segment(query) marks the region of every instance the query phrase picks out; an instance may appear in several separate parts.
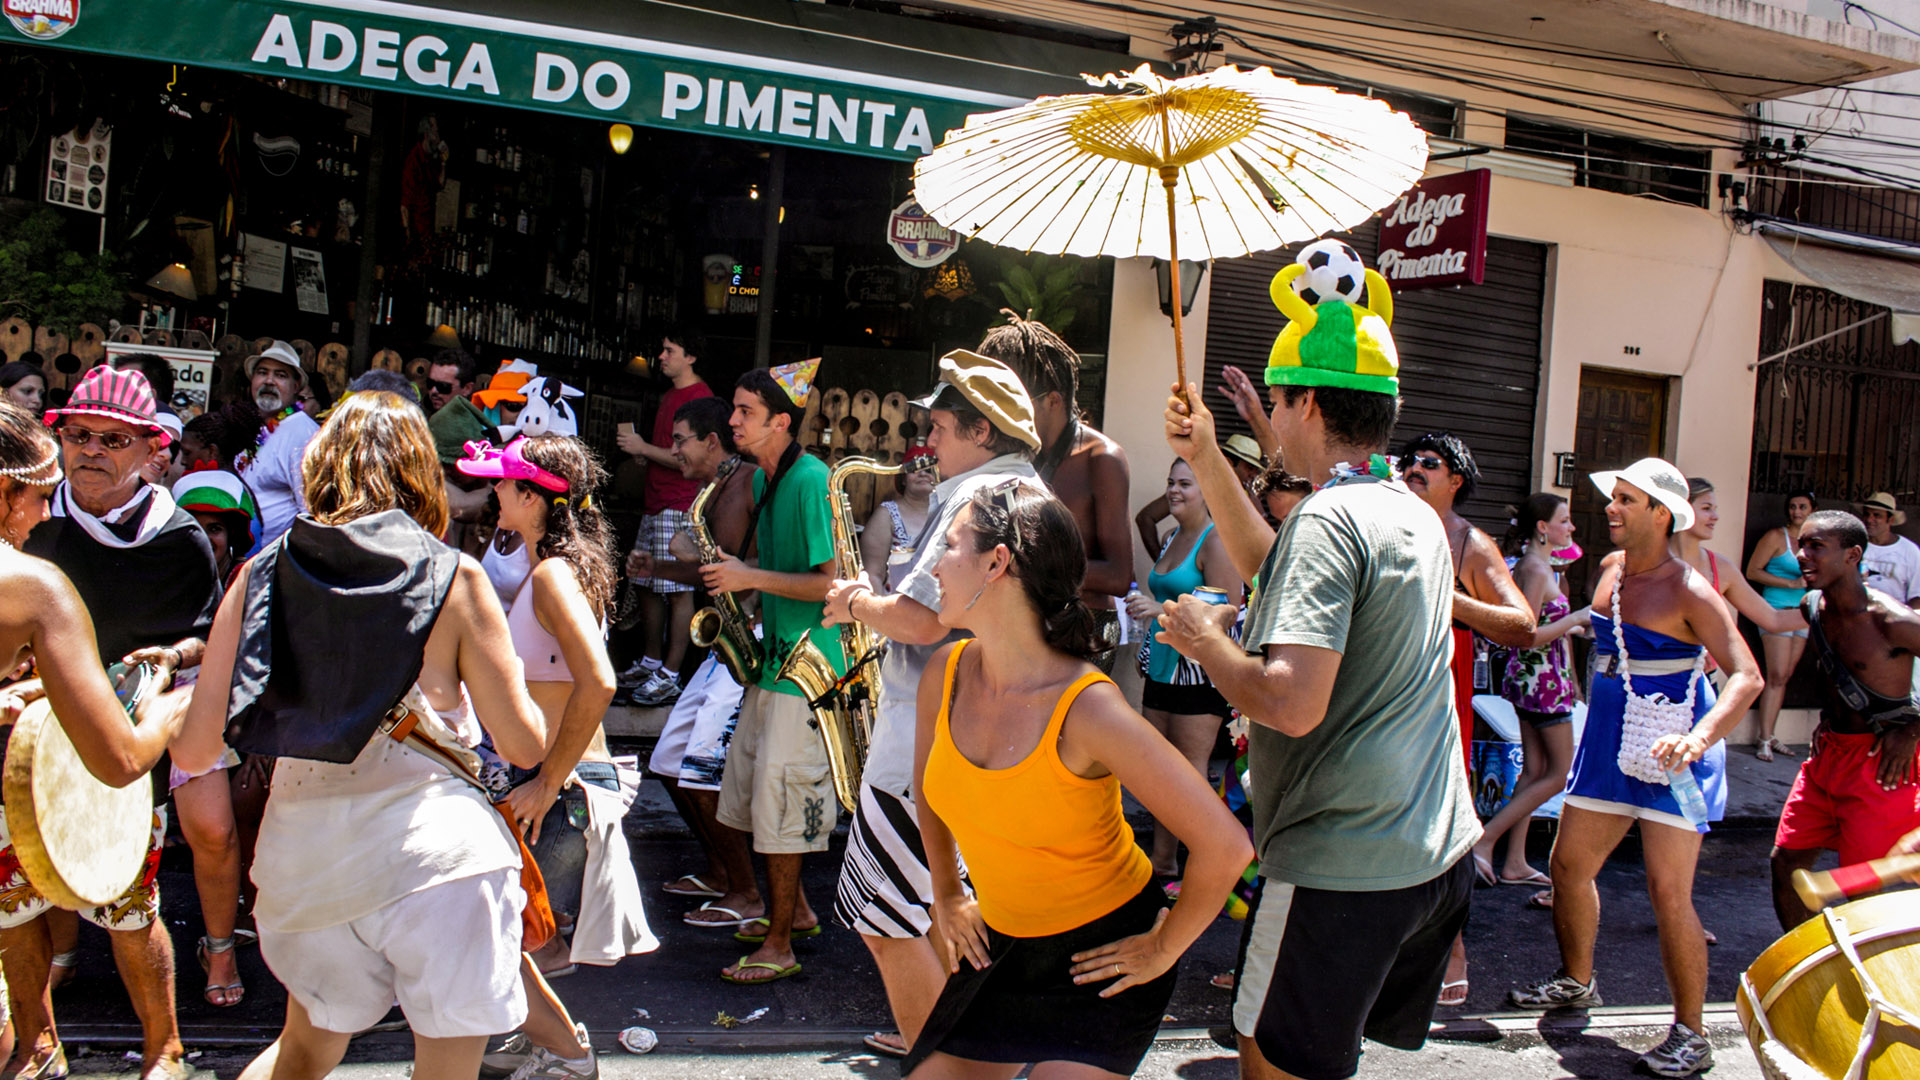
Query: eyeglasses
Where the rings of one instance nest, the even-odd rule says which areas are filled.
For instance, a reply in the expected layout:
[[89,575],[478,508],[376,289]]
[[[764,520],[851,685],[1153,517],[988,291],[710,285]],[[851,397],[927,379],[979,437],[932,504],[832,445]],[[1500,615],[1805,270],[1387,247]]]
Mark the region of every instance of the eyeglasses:
[[1402,460],[1403,466],[1409,470],[1417,467],[1429,471],[1438,471],[1446,468],[1446,463],[1439,457],[1414,456]]
[[76,448],[84,448],[91,442],[97,439],[106,451],[123,451],[133,444],[135,436],[124,432],[99,432],[63,425],[59,430],[60,438],[66,443]]
[[435,393],[444,395],[453,393],[454,388],[454,384],[450,382],[431,378],[427,380],[428,388]]

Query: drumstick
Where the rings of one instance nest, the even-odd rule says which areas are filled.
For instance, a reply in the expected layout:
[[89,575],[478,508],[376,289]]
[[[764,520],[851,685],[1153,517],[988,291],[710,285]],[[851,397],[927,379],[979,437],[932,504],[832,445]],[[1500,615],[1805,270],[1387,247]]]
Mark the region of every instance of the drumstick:
[[1860,894],[1880,889],[1920,873],[1920,854],[1903,854],[1837,868],[1830,872],[1795,871],[1791,880],[1796,893],[1809,908],[1816,911],[1826,906]]

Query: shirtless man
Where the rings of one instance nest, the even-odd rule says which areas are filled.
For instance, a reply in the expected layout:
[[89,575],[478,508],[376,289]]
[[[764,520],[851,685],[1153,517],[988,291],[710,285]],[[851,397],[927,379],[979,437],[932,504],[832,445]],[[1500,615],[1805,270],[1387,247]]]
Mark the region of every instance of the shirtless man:
[[1794,870],[1811,868],[1823,849],[1836,849],[1843,866],[1880,857],[1903,835],[1920,827],[1920,773],[1915,750],[1920,744],[1920,713],[1912,695],[1914,656],[1920,652],[1920,615],[1897,598],[1865,584],[1860,565],[1869,541],[1868,527],[1850,513],[1829,510],[1811,514],[1802,527],[1798,552],[1802,574],[1811,590],[1801,603],[1810,627],[1808,655],[1818,664],[1827,698],[1808,760],[1804,762],[1783,807],[1771,860],[1773,900],[1782,929],[1790,929],[1816,914],[1799,899],[1791,884]]
[[[744,836],[735,830],[717,828],[718,795],[727,745],[738,717],[743,690],[714,651],[696,670],[668,718],[648,767],[662,783],[703,848],[708,864],[705,874],[687,874],[661,887],[669,895],[717,899],[737,891],[753,908],[762,905]],[[742,467],[729,424],[731,408],[725,400],[710,396],[689,401],[676,409],[671,426],[671,448],[683,476],[704,486],[726,473],[723,485],[704,506],[704,518],[714,543],[724,551],[742,554],[753,509],[752,464]],[[661,561],[639,547],[629,555],[626,568],[629,578],[653,578],[699,586],[699,554],[690,536],[683,529],[669,543],[674,559]]]
[[[1107,642],[1119,644],[1120,604],[1134,582],[1128,507],[1130,476],[1126,455],[1120,444],[1081,420],[1076,402],[1079,357],[1056,333],[1040,323],[1009,314],[1009,325],[989,331],[977,351],[1008,366],[1018,375],[1031,397],[1042,446],[1033,463],[1036,472],[1072,513],[1086,549],[1087,561],[1082,597],[1093,611]],[[1095,661],[1110,671],[1118,648],[1105,652]]]

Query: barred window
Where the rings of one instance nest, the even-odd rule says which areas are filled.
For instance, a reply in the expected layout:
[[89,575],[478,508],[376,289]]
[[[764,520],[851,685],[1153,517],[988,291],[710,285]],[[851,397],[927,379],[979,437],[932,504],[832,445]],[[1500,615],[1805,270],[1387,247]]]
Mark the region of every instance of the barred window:
[[1569,161],[1577,167],[1575,185],[1630,195],[1652,194],[1699,207],[1709,206],[1710,154],[1702,150],[1589,131],[1509,115],[1506,126],[1506,149]]

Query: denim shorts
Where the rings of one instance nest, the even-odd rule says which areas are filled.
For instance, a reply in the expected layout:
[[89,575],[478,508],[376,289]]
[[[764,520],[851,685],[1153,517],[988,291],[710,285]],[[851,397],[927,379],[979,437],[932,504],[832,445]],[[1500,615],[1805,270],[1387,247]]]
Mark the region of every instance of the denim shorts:
[[[545,881],[550,905],[556,913],[578,916],[587,854],[584,831],[588,822],[586,796],[578,786],[565,787],[542,821],[539,841],[531,846],[531,851]],[[615,768],[611,763],[584,761],[575,766],[574,774],[582,784],[591,784],[616,793],[620,790]],[[532,770],[515,770],[515,785],[538,776],[538,767]]]

